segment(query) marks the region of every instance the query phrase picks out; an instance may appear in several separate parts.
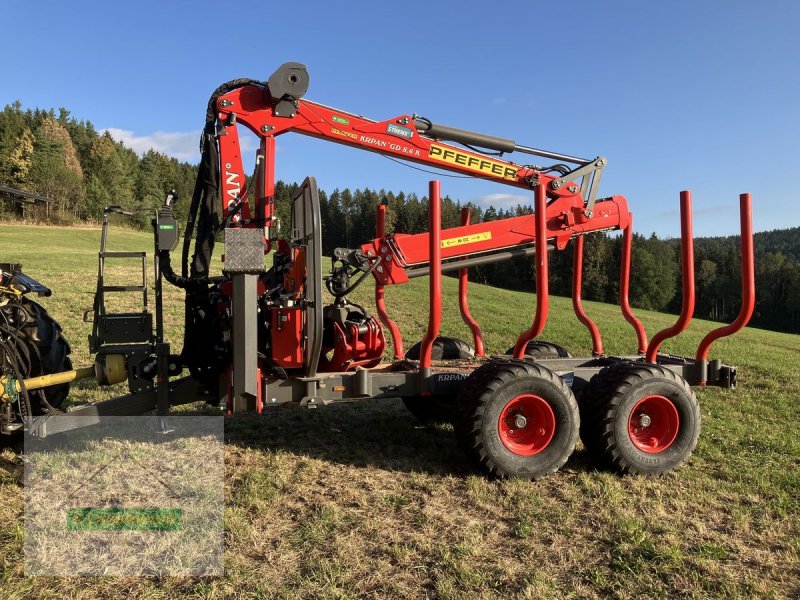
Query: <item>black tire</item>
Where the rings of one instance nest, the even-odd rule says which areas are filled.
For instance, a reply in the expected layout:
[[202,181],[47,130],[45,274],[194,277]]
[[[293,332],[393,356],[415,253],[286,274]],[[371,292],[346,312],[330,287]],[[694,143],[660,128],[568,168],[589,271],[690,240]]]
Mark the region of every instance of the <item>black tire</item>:
[[627,368],[629,361],[621,361],[604,368],[600,372],[593,376],[582,392],[578,400],[580,412],[580,438],[589,455],[591,460],[599,465],[607,466],[604,451],[604,441],[602,435],[602,428],[603,410],[607,399],[613,395],[618,380],[617,371]]
[[[69,356],[71,349],[63,334],[60,326],[41,305],[27,298],[23,298],[10,302],[1,308],[4,318],[0,317],[0,335],[12,342],[16,350],[16,358],[23,377],[31,377],[71,370],[72,366]],[[33,414],[45,414],[48,410],[47,404],[55,408],[61,407],[66,399],[69,391],[69,384],[63,384],[28,393]],[[5,364],[1,367],[6,371],[10,370],[11,365]]]
[[[452,396],[414,396],[403,398],[403,403],[410,413],[421,422],[425,424],[452,423],[455,419],[456,398]],[[464,360],[474,358],[474,351],[469,344],[456,338],[440,336],[434,340],[432,347],[432,360]],[[406,352],[406,358],[412,360],[419,360],[421,346],[421,342],[417,342]]]
[[625,361],[605,368],[593,378],[584,390],[580,401],[581,417],[581,438],[591,458],[622,473],[648,475],[663,475],[679,468],[688,460],[696,446],[699,437],[701,420],[698,401],[689,384],[675,372],[658,365]]
[[[553,358],[572,358],[571,353],[562,346],[550,342],[537,340],[531,340],[526,344],[525,356],[532,359]],[[513,346],[506,351],[506,355],[513,355],[514,351]]]
[[[556,471],[566,462],[574,450],[579,431],[579,410],[573,394],[560,377],[540,364],[512,359],[497,359],[483,365],[472,373],[463,385],[459,399],[460,418],[456,425],[457,436],[468,455],[486,472],[499,478],[518,477],[534,480]],[[545,410],[545,419],[534,418],[536,411],[513,412],[520,400],[534,398],[535,406]],[[509,427],[508,418],[520,415],[532,420],[514,431],[513,424]],[[526,431],[529,426],[539,428]]]
[[[462,360],[474,358],[474,349],[467,343],[459,339],[445,336],[439,336],[433,341],[431,355],[432,360]],[[420,360],[421,342],[417,342],[405,353],[405,358],[412,360]]]

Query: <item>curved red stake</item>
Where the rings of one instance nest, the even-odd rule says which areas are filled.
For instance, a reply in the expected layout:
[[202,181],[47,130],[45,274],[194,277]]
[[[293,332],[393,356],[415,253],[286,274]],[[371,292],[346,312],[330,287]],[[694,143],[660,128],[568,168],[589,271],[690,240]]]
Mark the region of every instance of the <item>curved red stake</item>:
[[637,337],[639,354],[645,354],[648,343],[646,332],[641,322],[633,313],[629,301],[630,273],[632,246],[632,229],[633,215],[631,212],[629,224],[623,230],[622,253],[621,260],[619,300],[621,309],[624,317],[634,327]]
[[442,275],[441,262],[441,218],[440,181],[430,181],[429,190],[429,245],[430,261],[429,290],[429,318],[427,330],[421,344],[420,355],[420,366],[428,370],[431,366],[431,353],[434,340],[438,337],[441,323],[442,297],[441,288]]
[[[389,329],[394,350],[394,359],[398,360],[403,358],[405,354],[402,336],[396,324],[388,315],[385,305],[384,285],[380,283],[376,280],[375,289],[375,298],[376,308],[379,318],[383,325]],[[376,219],[376,238],[383,240],[385,236],[385,228],[386,204],[379,204],[377,208]]]
[[[470,329],[472,333],[475,345],[475,355],[479,357],[485,356],[485,347],[481,329],[479,325],[471,315],[468,303],[468,268],[459,269],[459,305],[462,318],[465,323]],[[468,207],[463,207],[461,211],[461,226],[470,225],[471,212]]]
[[602,355],[604,351],[602,338],[598,328],[594,321],[587,315],[583,307],[581,298],[582,288],[582,276],[584,245],[584,236],[578,236],[575,240],[573,270],[572,302],[574,311],[580,322],[586,326],[590,333],[592,339],[593,351],[593,355],[597,356]]
[[528,342],[541,334],[546,324],[549,305],[548,256],[546,218],[546,197],[544,186],[540,184],[535,189],[535,220],[536,294],[537,300],[535,317],[531,327],[520,335],[514,347],[514,357],[522,360]]
[[681,224],[681,256],[683,288],[682,293],[682,309],[678,321],[672,326],[657,333],[653,338],[647,348],[646,361],[652,363],[656,362],[658,351],[663,341],[676,336],[684,331],[691,321],[694,310],[695,298],[694,263],[692,222],[692,199],[690,191],[681,191],[680,196]]
[[752,218],[752,205],[750,193],[740,195],[741,244],[742,276],[742,306],[736,319],[728,325],[713,330],[704,337],[698,348],[696,356],[697,361],[706,361],[711,347],[718,339],[731,335],[739,331],[747,325],[753,313],[755,305],[755,277],[753,231]]

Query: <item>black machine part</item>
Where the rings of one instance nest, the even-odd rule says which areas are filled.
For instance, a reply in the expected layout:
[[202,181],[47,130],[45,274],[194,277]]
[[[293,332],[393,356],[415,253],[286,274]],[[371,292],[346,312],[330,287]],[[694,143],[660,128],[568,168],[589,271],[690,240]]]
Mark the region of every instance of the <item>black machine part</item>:
[[49,297],[53,293],[50,289],[22,272],[22,265],[18,263],[0,263],[0,285],[12,288],[21,294],[34,293],[41,297]]
[[177,192],[173,189],[167,195],[162,208],[158,211],[155,222],[156,234],[156,243],[158,251],[172,251],[176,248],[179,237],[177,222],[173,212],[173,204],[178,198]]
[[434,123],[423,117],[415,115],[414,122],[417,131],[421,134],[434,139],[445,141],[452,141],[467,146],[477,146],[497,151],[503,153],[519,152],[555,160],[578,164],[589,164],[592,160],[559,153],[518,145],[515,141],[505,138],[471,131]]
[[[287,62],[280,66],[268,79],[267,84],[269,92],[273,99],[278,100],[290,100],[302,98],[308,88],[310,80],[306,65],[296,62]],[[275,115],[283,116],[276,112]]]
[[[342,298],[349,294],[361,285],[364,281],[381,262],[381,257],[370,257],[358,249],[337,248],[333,251],[331,274],[324,278],[328,292],[336,298]],[[350,283],[351,278],[358,272],[363,273],[354,283]]]

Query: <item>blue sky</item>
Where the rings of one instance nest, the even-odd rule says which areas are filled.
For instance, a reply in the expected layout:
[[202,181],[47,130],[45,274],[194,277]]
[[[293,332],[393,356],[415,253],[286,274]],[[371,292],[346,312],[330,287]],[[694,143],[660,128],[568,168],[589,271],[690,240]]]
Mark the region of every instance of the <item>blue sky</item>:
[[[77,117],[111,130],[139,151],[150,146],[184,159],[194,160],[208,96],[220,83],[238,77],[265,79],[284,61],[307,63],[312,81],[306,98],[381,120],[406,113],[419,113],[436,122],[511,138],[521,144],[582,156],[608,157],[600,195],[622,194],[628,197],[639,232],[678,235],[678,191],[694,190],[697,235],[738,233],[738,193],[752,191],[757,231],[800,225],[797,186],[800,122],[800,3],[789,1],[739,1],[475,2],[471,1],[385,2],[65,2],[5,0],[2,5],[3,33],[0,39],[0,105],[19,99],[27,107],[67,107]],[[425,194],[430,176],[372,154],[289,134],[278,139],[277,176],[290,182],[314,174],[323,189],[368,187]],[[500,205],[527,201],[521,190],[486,182],[442,177],[443,192],[461,200]]]

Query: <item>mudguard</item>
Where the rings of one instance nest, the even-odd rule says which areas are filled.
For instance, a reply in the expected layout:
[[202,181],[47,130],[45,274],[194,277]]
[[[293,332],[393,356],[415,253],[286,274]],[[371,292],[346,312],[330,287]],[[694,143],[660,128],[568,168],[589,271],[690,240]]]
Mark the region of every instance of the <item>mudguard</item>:
[[51,296],[52,292],[49,288],[21,272],[22,265],[9,263],[0,263],[0,293],[3,287],[9,288],[22,295],[30,293],[34,293],[41,297],[47,297]]

